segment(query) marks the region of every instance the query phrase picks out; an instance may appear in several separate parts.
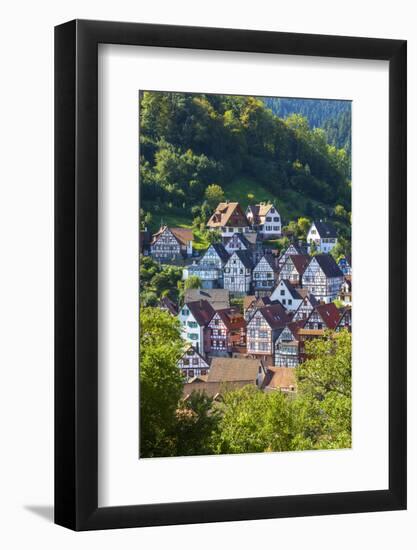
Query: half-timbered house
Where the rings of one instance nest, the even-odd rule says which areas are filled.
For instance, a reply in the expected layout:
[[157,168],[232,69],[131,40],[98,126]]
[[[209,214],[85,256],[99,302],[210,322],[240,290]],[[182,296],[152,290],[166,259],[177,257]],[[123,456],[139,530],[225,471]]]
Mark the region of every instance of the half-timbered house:
[[239,233],[235,233],[230,237],[224,238],[226,252],[230,255],[234,252],[238,250],[250,250],[252,247],[250,241],[246,237],[247,234]]
[[352,273],[352,260],[350,255],[346,255],[339,259],[338,263],[339,267],[345,276],[351,275]]
[[233,233],[242,233],[250,231],[249,223],[244,212],[238,202],[220,202],[215,211],[207,222],[207,226],[209,230],[217,230],[221,232],[222,237],[229,237],[233,235]]
[[252,270],[253,266],[250,252],[245,250],[240,250],[233,253],[225,265],[223,273],[223,280],[224,288],[228,290],[233,294],[240,295],[249,293],[251,287],[252,275]]
[[346,307],[343,311],[337,326],[336,327],[336,332],[338,332],[344,329],[348,330],[348,332],[352,332],[352,311],[351,307]]
[[248,295],[243,297],[243,308],[245,321],[248,322],[251,317],[256,310],[267,305],[271,304],[270,298],[266,296],[262,296],[257,298],[255,295]]
[[223,285],[223,268],[229,257],[229,255],[221,243],[210,244],[209,247],[198,263],[197,262],[183,269],[183,279],[185,280],[191,276],[195,276],[199,277],[201,284],[201,288],[206,289],[221,288]]
[[275,285],[277,275],[270,255],[266,256],[264,255],[259,260],[255,266],[252,273],[252,289],[256,296],[266,296],[270,295],[272,289]]
[[314,221],[310,227],[307,236],[307,242],[311,252],[311,246],[314,241],[317,251],[321,253],[327,253],[331,251],[337,243],[337,234],[336,230],[331,223],[321,221]]
[[158,261],[173,261],[191,256],[192,256],[192,251],[193,235],[191,229],[179,228],[169,228],[166,226],[162,226],[158,232],[154,234],[150,246],[150,253],[153,258]]
[[273,204],[269,203],[261,203],[259,204],[247,206],[246,216],[253,229],[256,231],[265,239],[281,236],[281,218],[279,212]]
[[278,266],[280,270],[286,261],[288,256],[293,255],[306,255],[305,253],[306,251],[300,246],[294,243],[290,243],[286,249],[282,252],[278,259]]
[[315,307],[319,304],[312,294],[308,293],[307,289],[299,289],[298,292],[301,297],[302,295],[302,301],[298,308],[295,312],[293,317],[293,321],[299,321],[303,320],[306,321]]
[[266,306],[255,311],[255,312],[247,324],[247,332],[246,336],[247,346],[247,353],[252,357],[264,359],[266,365],[273,365],[274,347],[274,341],[282,329],[291,319],[282,305],[278,303],[272,305]]
[[300,322],[293,322],[289,323],[285,326],[277,337],[274,344],[274,363],[276,367],[290,367],[292,368],[298,366],[299,362],[299,352],[298,331],[303,323],[299,321]]
[[233,307],[216,311],[207,327],[207,354],[215,356],[229,356],[232,352],[239,353],[246,353],[246,324],[243,316],[238,308]]
[[307,255],[296,254],[298,255],[288,255],[284,263],[281,267],[279,274],[279,279],[285,279],[289,280],[292,285],[296,287],[301,287],[302,283],[302,276],[304,272],[310,261],[310,257]]
[[204,376],[208,374],[210,367],[208,363],[203,357],[193,346],[189,346],[185,351],[179,360],[178,365],[186,381],[197,376]]
[[327,254],[320,254],[311,258],[309,263],[302,276],[302,287],[308,290],[318,300],[327,303],[331,302],[337,298],[343,279],[343,274],[340,270],[337,264],[331,255]]
[[326,329],[335,330],[338,325],[340,320],[341,314],[339,310],[334,303],[330,303],[324,304],[317,305],[314,309],[310,314],[303,328],[314,330]]
[[298,292],[288,280],[281,279],[270,295],[271,302],[279,301],[287,310],[291,312],[295,312],[298,308],[302,302],[302,298]]

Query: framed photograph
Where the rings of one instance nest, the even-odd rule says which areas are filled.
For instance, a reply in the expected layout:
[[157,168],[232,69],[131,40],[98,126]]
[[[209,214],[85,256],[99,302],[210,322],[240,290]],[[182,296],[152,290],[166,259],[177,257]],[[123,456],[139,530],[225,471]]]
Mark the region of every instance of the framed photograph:
[[55,28],[55,314],[55,523],[76,530],[86,530],[406,509],[406,41],[398,40],[75,20]]

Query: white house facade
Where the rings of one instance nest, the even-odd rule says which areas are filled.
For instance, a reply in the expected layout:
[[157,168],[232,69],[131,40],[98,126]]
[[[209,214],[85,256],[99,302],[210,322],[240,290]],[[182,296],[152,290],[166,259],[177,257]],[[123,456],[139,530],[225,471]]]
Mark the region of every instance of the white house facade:
[[311,251],[311,245],[314,241],[317,251],[321,253],[328,253],[336,246],[337,242],[337,233],[334,227],[330,223],[320,221],[316,221],[312,223],[307,235],[307,240],[309,247],[309,251]]
[[291,284],[288,280],[281,279],[275,288],[270,296],[271,302],[278,301],[290,312],[295,312],[299,307],[302,301],[302,298],[296,290]]
[[230,291],[230,293],[239,295],[248,294],[251,288],[252,274],[252,263],[251,254],[247,251],[235,251],[231,256],[225,265],[224,270],[224,288]]
[[275,206],[271,203],[260,203],[262,204],[251,205],[247,207],[246,216],[253,229],[254,229],[260,233],[264,239],[267,239],[281,236],[282,230],[281,216]]

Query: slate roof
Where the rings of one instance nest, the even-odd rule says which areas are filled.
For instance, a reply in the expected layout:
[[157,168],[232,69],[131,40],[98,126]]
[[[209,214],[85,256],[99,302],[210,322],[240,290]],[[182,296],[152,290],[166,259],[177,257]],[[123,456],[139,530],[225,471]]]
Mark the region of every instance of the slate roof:
[[286,324],[291,320],[285,309],[280,302],[260,308],[259,310],[266,321],[272,329],[276,329],[282,327]]
[[232,216],[238,211],[238,219],[234,221],[231,225],[234,227],[246,227],[250,225],[246,218],[245,214],[241,208],[238,202],[221,202],[217,207],[215,211],[207,223],[207,226],[215,228],[225,226],[229,221]]
[[343,273],[340,269],[333,257],[329,254],[319,254],[311,258],[310,262],[315,258],[324,273],[328,278],[337,277],[344,277]]
[[219,257],[222,261],[224,263],[226,263],[230,256],[229,255],[223,244],[219,243],[214,243],[209,246],[209,247],[201,259],[201,262],[204,263],[204,259],[205,255],[210,248],[213,248],[216,252]]
[[259,368],[264,368],[261,359],[235,358],[213,357],[207,379],[208,382],[220,382],[243,381],[255,381],[259,373]]
[[213,316],[215,312],[214,308],[211,305],[207,300],[197,300],[199,301],[186,302],[186,304],[199,326],[205,326],[209,323]]
[[315,221],[313,222],[315,226],[320,237],[321,238],[337,238],[337,234],[336,230],[332,224],[327,222],[324,222],[320,220],[321,221]]
[[316,306],[315,310],[310,314],[311,317],[314,311],[317,311],[327,328],[334,330],[337,326],[340,320],[341,315],[338,309],[334,303],[324,304]]
[[229,290],[225,289],[187,289],[185,292],[185,296],[184,301],[186,304],[197,301],[202,300],[208,301],[212,307],[216,310],[223,309],[230,307],[230,295]]
[[250,252],[246,250],[237,250],[231,255],[235,254],[237,255],[239,259],[246,268],[251,269],[253,268],[252,256]]

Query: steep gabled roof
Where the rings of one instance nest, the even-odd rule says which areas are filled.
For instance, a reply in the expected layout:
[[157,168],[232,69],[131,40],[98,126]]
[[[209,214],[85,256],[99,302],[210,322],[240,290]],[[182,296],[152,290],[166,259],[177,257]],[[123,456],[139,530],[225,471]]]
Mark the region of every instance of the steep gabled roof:
[[300,295],[303,300],[298,309],[300,309],[305,301],[306,300],[308,300],[313,307],[314,307],[319,304],[319,303],[314,296],[314,295],[309,292],[308,289],[297,289],[298,294]]
[[331,223],[325,222],[321,221],[314,221],[312,225],[314,224],[321,239],[322,238],[337,238],[337,233],[335,228]]
[[333,277],[343,277],[343,273],[340,269],[333,257],[329,254],[319,254],[310,259],[310,263],[315,259],[318,263],[326,277],[332,278]]
[[334,330],[337,326],[340,320],[341,315],[338,309],[333,302],[328,304],[324,304],[316,306],[314,310],[311,313],[308,321],[315,310],[319,314],[324,323],[328,329]]
[[251,269],[253,268],[252,256],[250,252],[247,250],[237,250],[230,256],[229,261],[233,256],[235,254],[246,268]]
[[269,255],[263,254],[259,259],[254,268],[255,270],[262,260],[265,260],[269,266],[272,270],[273,271],[275,271],[275,268],[273,258]]
[[221,202],[217,207],[215,211],[207,223],[207,226],[215,228],[227,225],[230,220],[236,215],[236,220],[233,220],[232,226],[237,227],[245,227],[250,226],[248,222],[245,215],[238,202]]
[[175,238],[179,243],[179,244],[186,245],[191,241],[193,241],[193,234],[192,229],[184,228],[175,228],[163,226],[153,235],[152,242],[153,245],[166,230],[170,231]]
[[239,233],[234,233],[230,238],[226,244],[226,246],[230,244],[232,240],[236,239],[237,240],[242,241],[240,242],[244,245],[246,249],[249,249],[251,246],[251,244],[247,238],[243,234],[238,232]]
[[285,279],[282,279],[279,284],[285,284],[293,299],[297,300],[301,300],[302,298],[298,291],[296,290],[289,280]]
[[185,358],[190,357],[190,355],[189,353],[191,349],[193,351],[193,355],[195,355],[199,356],[202,361],[203,361],[206,366],[207,364],[207,368],[209,368],[209,364],[207,360],[195,349],[195,347],[191,345],[187,345],[187,346],[179,360],[183,360]]
[[287,313],[285,309],[280,302],[258,309],[261,313],[265,320],[272,329],[276,329],[285,326],[291,319]]
[[213,357],[208,376],[208,382],[250,381],[255,381],[259,373],[259,368],[264,369],[262,361],[259,359],[235,358]]
[[241,328],[245,328],[246,324],[245,320],[239,309],[235,307],[230,307],[232,308],[228,308],[216,311],[216,312],[228,330],[236,330]]
[[214,249],[217,254],[223,263],[226,263],[230,256],[229,255],[223,244],[219,243],[212,243],[206,251],[201,259],[201,262],[204,262],[204,258],[206,254],[211,248]]
[[310,256],[302,254],[298,254],[296,255],[288,255],[288,256],[284,264],[284,266],[287,262],[291,261],[298,273],[301,275],[303,274],[310,261]]
[[213,316],[215,312],[214,308],[211,305],[207,300],[200,300],[192,302],[187,302],[186,305],[190,310],[194,318],[199,325],[200,326],[205,326],[209,323]]
[[186,289],[184,299],[185,303],[195,302],[200,300],[204,300],[208,301],[215,310],[222,309],[230,307],[230,295],[229,290],[225,289]]

